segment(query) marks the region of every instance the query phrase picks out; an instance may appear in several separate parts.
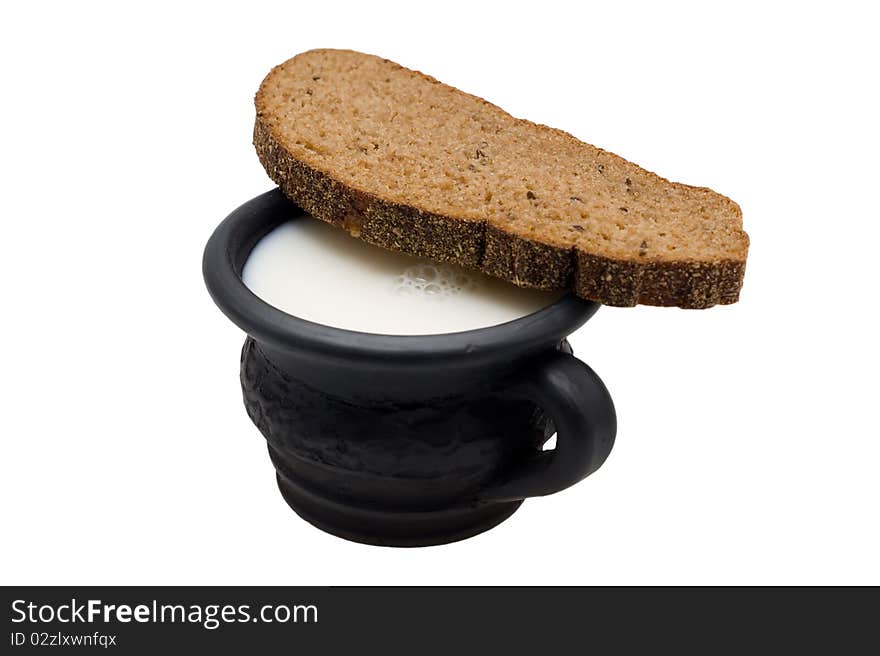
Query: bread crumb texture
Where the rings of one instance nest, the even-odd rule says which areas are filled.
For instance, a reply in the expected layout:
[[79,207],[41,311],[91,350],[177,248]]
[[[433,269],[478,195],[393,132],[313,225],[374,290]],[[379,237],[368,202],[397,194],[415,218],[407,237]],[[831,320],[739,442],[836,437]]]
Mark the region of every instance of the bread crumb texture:
[[521,286],[546,289],[570,288],[584,298],[619,306],[642,304],[701,308],[738,301],[749,243],[737,203],[711,190],[672,182],[557,129],[514,118],[493,104],[379,57],[343,50],[313,50],[299,55],[272,69],[256,94],[255,148],[269,175],[291,199],[313,215],[378,246],[474,268]]

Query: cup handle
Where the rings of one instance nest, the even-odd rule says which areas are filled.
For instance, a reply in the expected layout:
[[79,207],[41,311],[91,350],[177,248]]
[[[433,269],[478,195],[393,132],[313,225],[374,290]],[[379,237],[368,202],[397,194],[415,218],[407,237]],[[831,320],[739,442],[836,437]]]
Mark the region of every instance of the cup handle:
[[555,352],[544,357],[531,368],[507,394],[528,399],[541,406],[557,427],[557,444],[554,450],[544,451],[510,471],[502,480],[483,489],[477,494],[479,501],[498,502],[520,500],[528,497],[548,495],[562,490],[578,482],[598,469],[610,453],[616,434],[616,414],[610,394],[597,374],[587,365],[571,355]]

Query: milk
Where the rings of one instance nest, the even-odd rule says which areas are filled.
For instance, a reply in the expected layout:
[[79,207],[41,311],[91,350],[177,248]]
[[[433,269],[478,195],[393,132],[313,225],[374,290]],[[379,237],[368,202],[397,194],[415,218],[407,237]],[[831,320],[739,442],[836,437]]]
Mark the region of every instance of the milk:
[[530,314],[555,302],[563,293],[528,290],[451,264],[439,264],[372,246],[352,237],[345,231],[309,217],[300,217],[278,226],[256,245],[245,264],[242,277],[246,286],[261,299],[287,313],[313,322],[355,331],[396,335],[418,335],[457,332],[497,325]]

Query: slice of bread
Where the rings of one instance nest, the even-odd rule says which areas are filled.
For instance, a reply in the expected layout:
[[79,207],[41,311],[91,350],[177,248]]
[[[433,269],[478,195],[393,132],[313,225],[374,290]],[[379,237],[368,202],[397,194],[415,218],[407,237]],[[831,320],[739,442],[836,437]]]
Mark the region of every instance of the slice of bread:
[[671,182],[561,131],[513,117],[488,102],[382,58],[351,51],[313,50],[297,56],[271,70],[257,93],[254,144],[267,173],[295,203],[319,219],[341,226],[357,237],[378,246],[474,268],[522,286],[546,289],[570,288],[585,298],[620,307],[640,304],[702,308],[738,301],[749,243],[737,203],[710,190]]

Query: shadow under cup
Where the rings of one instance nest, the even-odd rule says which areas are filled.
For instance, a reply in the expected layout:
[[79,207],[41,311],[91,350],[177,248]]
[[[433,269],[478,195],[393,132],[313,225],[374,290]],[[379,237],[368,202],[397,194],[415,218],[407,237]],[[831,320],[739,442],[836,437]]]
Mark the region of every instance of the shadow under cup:
[[[255,296],[240,279],[245,262],[255,244],[279,224],[304,214],[276,189],[254,198],[230,214],[213,233],[204,251],[203,274],[210,294],[223,313],[248,334],[241,355],[241,383],[247,412],[267,441],[282,496],[301,517],[329,533],[358,542],[394,546],[422,546],[456,541],[487,530],[510,516],[527,497],[551,494],[574,484],[599,468],[611,451],[616,431],[615,408],[603,383],[589,367],[572,356],[565,338],[594,315],[599,305],[568,295],[542,310],[507,323],[465,332],[433,335],[397,336],[360,333],[309,322],[278,310]],[[556,431],[557,448],[542,452],[542,445]]]

